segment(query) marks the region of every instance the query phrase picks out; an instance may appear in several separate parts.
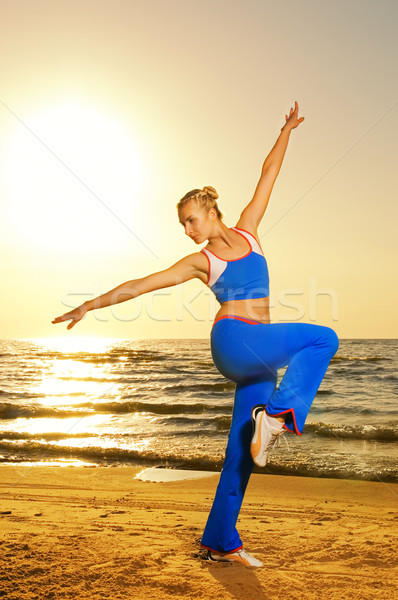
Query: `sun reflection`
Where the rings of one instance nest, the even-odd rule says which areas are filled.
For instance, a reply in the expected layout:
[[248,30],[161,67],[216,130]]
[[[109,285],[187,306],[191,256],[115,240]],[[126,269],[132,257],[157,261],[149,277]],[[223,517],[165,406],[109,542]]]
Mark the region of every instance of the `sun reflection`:
[[78,448],[88,448],[92,447],[99,448],[103,450],[116,450],[117,452],[125,450],[132,451],[141,452],[148,449],[150,445],[150,440],[146,439],[140,440],[130,440],[127,442],[123,442],[111,436],[103,436],[99,437],[97,436],[94,438],[70,438],[66,440],[54,441],[47,442],[51,445]]
[[46,347],[46,349],[66,353],[80,352],[101,353],[108,351],[113,346],[123,341],[117,338],[107,338],[83,336],[66,336],[64,337],[38,338],[34,340],[29,340]]
[[64,419],[54,418],[26,419],[20,419],[20,425],[17,421],[14,425],[14,430],[28,433],[32,435],[49,432],[75,435],[89,433],[91,429],[93,433],[97,431],[98,426],[105,422],[109,422],[109,415],[103,414],[94,414],[96,415],[86,416],[78,418],[62,418]]
[[114,376],[110,372],[112,364],[107,364],[105,354],[104,361],[96,364],[86,360],[85,353],[100,355],[109,351],[119,341],[112,338],[98,338],[84,337],[70,338],[63,337],[59,338],[43,338],[34,341],[40,347],[44,346],[47,351],[61,352],[59,357],[49,357],[46,372],[41,380],[34,388],[34,392],[43,395],[41,403],[46,406],[68,406],[80,403],[84,400],[90,400],[94,402],[105,397],[114,400],[118,393],[120,386],[116,384]]
[[151,413],[138,411],[124,399],[133,397],[136,387],[119,374],[129,372],[129,357],[124,351],[124,342],[114,338],[94,338],[90,337],[72,338],[61,337],[27,340],[31,354],[29,390],[10,413],[12,420],[12,431],[8,433],[9,422],[1,422],[0,427],[9,451],[24,460],[30,454],[35,460],[40,452],[44,462],[60,455],[59,461],[76,456],[76,460],[92,459],[97,455],[100,462],[104,459],[123,460],[126,456],[134,458],[141,453],[152,453],[154,417]]
[[101,397],[105,394],[114,396],[117,391],[117,386],[111,374],[107,373],[105,365],[92,365],[83,363],[77,360],[56,360],[51,361],[51,367],[50,371],[47,375],[35,389],[36,392],[46,395],[42,402],[43,405],[64,405],[66,400],[69,405],[78,403],[85,399],[90,398],[95,399]]

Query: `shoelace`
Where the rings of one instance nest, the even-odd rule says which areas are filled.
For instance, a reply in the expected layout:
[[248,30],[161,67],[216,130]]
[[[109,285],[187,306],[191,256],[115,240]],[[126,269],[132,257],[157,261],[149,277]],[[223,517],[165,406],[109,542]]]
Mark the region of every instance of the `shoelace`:
[[[280,443],[281,437],[282,436],[286,433],[284,429],[282,431],[272,435],[269,443],[265,449],[266,452],[272,450],[276,447],[280,447]],[[289,451],[290,451],[290,447],[289,445],[286,437],[283,438],[286,443],[288,450]]]

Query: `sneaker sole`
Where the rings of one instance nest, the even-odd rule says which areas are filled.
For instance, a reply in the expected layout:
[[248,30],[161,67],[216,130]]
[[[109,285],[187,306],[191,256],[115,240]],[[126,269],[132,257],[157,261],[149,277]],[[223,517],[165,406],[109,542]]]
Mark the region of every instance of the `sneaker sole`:
[[260,560],[258,565],[253,565],[248,561],[239,556],[232,556],[229,558],[224,557],[219,559],[215,558],[209,553],[208,558],[209,562],[220,563],[226,563],[230,565],[235,564],[241,565],[247,568],[254,569],[263,567],[263,564]]

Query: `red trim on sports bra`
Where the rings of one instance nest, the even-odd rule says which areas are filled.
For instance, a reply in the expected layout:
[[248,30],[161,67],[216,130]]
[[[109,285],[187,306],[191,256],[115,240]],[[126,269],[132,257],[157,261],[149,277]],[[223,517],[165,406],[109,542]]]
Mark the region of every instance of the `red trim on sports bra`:
[[237,229],[238,230],[243,231],[251,236],[256,242],[260,247],[261,251],[262,249],[261,245],[260,243],[254,235],[246,230],[241,228],[234,227],[233,229]]
[[[252,246],[249,240],[246,239],[242,234],[237,231],[238,234],[242,236],[249,245],[250,249],[244,256],[234,259],[224,259],[218,256],[213,252],[207,248],[205,248],[206,250],[215,256],[220,260],[224,261],[225,262],[234,262],[242,259],[248,256],[253,250]],[[230,230],[233,228],[229,228]]]

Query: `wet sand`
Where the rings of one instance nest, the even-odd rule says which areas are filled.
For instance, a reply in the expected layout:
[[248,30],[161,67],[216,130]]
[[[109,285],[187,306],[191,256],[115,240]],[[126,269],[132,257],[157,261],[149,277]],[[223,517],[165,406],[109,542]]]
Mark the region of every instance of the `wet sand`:
[[264,568],[253,571],[238,565],[208,564],[199,543],[219,476],[154,483],[134,479],[142,469],[131,467],[108,468],[0,466],[0,498],[1,550],[0,597],[12,600],[73,599],[102,599],[167,600],[172,598],[225,600],[324,599],[343,600],[392,599],[396,593],[398,581],[397,531],[398,527],[398,484],[255,474],[251,479],[241,512],[238,527],[246,549],[265,563]]

